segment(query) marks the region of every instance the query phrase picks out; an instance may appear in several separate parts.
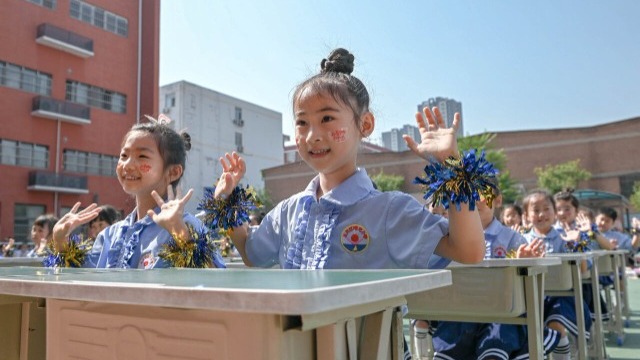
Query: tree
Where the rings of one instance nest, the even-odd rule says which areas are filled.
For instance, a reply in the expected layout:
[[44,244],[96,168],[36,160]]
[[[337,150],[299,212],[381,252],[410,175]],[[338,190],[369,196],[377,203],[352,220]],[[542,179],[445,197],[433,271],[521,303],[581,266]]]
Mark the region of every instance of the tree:
[[499,170],[498,181],[498,185],[503,198],[503,203],[514,203],[520,195],[515,182],[511,177],[509,172],[506,168],[506,162],[507,158],[502,149],[498,150],[492,148],[490,144],[496,135],[492,133],[484,133],[482,134],[462,137],[458,139],[458,146],[461,151],[465,151],[473,149],[480,151],[484,150],[487,161],[490,161]]
[[590,179],[592,175],[590,172],[580,166],[580,159],[554,165],[547,164],[544,168],[536,167],[534,171],[538,178],[538,186],[545,189],[554,194],[566,188],[577,188],[580,182]]
[[635,209],[640,209],[640,181],[635,181],[633,187],[633,191],[630,197],[630,202]]
[[371,176],[372,181],[376,184],[378,190],[383,191],[388,191],[401,190],[404,183],[404,177],[400,175],[396,175],[386,174],[381,171],[381,172]]

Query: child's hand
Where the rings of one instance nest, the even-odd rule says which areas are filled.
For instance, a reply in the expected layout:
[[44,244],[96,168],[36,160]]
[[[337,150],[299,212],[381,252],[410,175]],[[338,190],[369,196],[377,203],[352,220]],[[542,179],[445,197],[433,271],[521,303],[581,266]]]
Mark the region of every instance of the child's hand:
[[416,121],[418,125],[421,136],[421,141],[418,145],[409,135],[402,135],[408,146],[416,155],[428,160],[432,155],[437,161],[442,162],[450,156],[459,157],[456,137],[460,121],[460,114],[456,112],[451,128],[447,128],[441,113],[437,107],[433,107],[433,112],[427,106],[423,110],[427,124],[420,113],[416,113]]
[[575,221],[577,229],[583,232],[586,232],[591,231],[592,223],[590,219],[582,213],[578,214]]
[[579,241],[580,239],[580,230],[576,230],[567,230],[564,235],[561,235],[561,237],[564,241],[568,242],[573,241]]
[[536,238],[528,244],[523,244],[517,249],[516,256],[518,258],[524,258],[545,257],[545,247],[543,239]]
[[223,197],[227,197],[231,194],[233,190],[238,184],[246,172],[246,164],[243,158],[239,156],[235,151],[230,156],[229,152],[225,154],[226,160],[222,157],[219,159],[223,169],[223,172],[216,186],[214,197],[216,198]]
[[184,239],[188,238],[189,233],[183,218],[184,214],[184,207],[193,194],[193,189],[190,189],[185,196],[181,198],[181,191],[178,187],[176,197],[170,184],[167,188],[167,201],[165,202],[155,190],[150,193],[160,208],[160,213],[156,214],[152,209],[148,210],[147,215],[152,218],[153,221],[168,231],[172,236],[175,235]]
[[[88,222],[97,217],[101,209],[94,203],[90,205],[86,208],[78,212],[81,203],[77,202],[68,213],[63,216],[54,226],[52,232],[52,237],[56,246],[64,244],[71,233],[74,230],[79,226]],[[46,243],[46,240],[40,243]]]

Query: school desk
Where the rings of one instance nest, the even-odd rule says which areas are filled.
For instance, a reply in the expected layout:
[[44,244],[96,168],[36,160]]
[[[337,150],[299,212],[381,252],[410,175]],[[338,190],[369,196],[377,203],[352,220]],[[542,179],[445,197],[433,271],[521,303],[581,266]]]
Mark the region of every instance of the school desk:
[[406,317],[413,319],[495,323],[521,324],[527,326],[530,359],[543,359],[542,316],[542,303],[544,288],[544,275],[547,271],[547,267],[560,264],[560,260],[554,257],[545,258],[511,259],[489,259],[473,265],[452,264],[447,269],[452,271],[453,286],[407,296],[408,313]]
[[614,332],[616,336],[616,342],[619,346],[623,345],[625,336],[624,329],[623,310],[623,304],[628,308],[628,300],[626,292],[623,289],[623,282],[626,290],[626,277],[624,273],[621,273],[621,269],[624,269],[626,254],[629,252],[625,250],[599,250],[592,253],[597,257],[599,275],[610,275],[613,279],[613,299],[609,288],[605,288],[606,303],[609,307],[611,318],[607,325],[607,330]]
[[10,257],[8,258],[0,258],[0,267],[15,266],[30,266],[41,267],[42,265],[43,258],[39,257],[32,258],[24,257]]
[[[405,295],[452,284],[449,270],[322,270],[186,269],[129,270],[63,269],[59,272],[44,268],[8,267],[0,269],[0,300],[17,302],[40,299],[40,306],[46,308],[46,351],[48,360],[80,358],[106,359],[399,359],[402,355],[402,320],[399,307],[406,303]],[[29,333],[24,321],[16,332]]]

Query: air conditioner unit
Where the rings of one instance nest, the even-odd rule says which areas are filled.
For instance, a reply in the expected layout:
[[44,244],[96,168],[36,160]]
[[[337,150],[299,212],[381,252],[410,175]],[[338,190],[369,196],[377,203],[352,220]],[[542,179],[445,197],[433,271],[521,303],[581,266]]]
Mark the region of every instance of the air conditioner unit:
[[242,145],[238,145],[240,146],[237,146],[237,152],[242,153],[243,153],[243,149],[244,150]]
[[171,110],[171,108],[170,107],[167,107],[163,108],[161,113],[165,114],[169,114]]
[[244,125],[244,121],[241,119],[234,119],[233,122],[233,124],[239,127],[242,127]]

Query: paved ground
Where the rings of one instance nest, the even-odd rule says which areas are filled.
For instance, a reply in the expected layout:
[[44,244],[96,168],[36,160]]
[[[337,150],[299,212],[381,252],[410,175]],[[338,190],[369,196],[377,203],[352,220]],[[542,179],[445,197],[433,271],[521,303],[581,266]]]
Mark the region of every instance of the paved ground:
[[616,336],[612,334],[607,335],[607,352],[611,360],[623,360],[640,359],[640,279],[632,273],[628,272],[629,301],[632,312],[629,327],[625,328],[625,338],[622,346],[616,345]]

